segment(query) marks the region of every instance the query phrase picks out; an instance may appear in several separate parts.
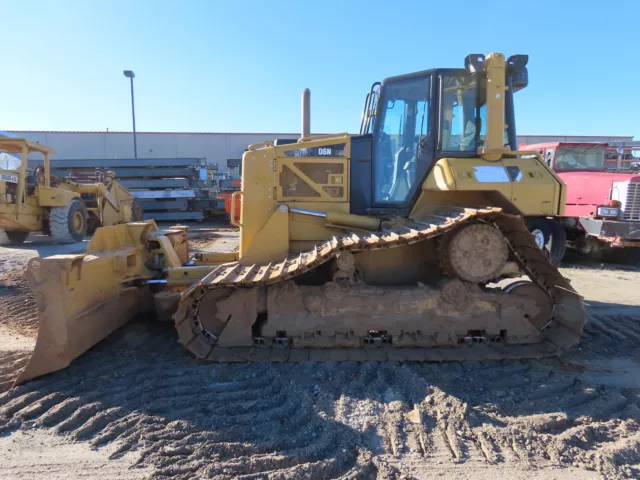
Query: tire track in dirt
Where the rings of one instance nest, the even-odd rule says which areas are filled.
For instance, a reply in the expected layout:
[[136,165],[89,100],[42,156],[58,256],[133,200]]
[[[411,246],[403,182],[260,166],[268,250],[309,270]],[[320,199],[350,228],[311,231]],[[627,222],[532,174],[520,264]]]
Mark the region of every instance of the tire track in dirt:
[[176,343],[172,330],[163,326],[134,324],[78,361],[68,369],[10,391],[0,396],[0,410],[6,430],[25,424],[51,428],[97,447],[116,443],[114,458],[137,451],[139,464],[153,466],[159,478],[186,478],[196,475],[206,478],[306,477],[312,472],[325,478],[392,477],[412,474],[397,462],[410,459],[409,465],[426,465],[440,461],[455,463],[478,462],[533,466],[542,463],[595,470],[609,478],[634,478],[638,473],[638,450],[640,446],[640,393],[636,390],[586,384],[565,360],[434,364],[318,363],[289,364],[203,365],[187,357]]
[[11,350],[4,352],[0,352],[0,393],[8,390],[12,385],[17,375],[26,365],[31,355],[29,351],[16,351]]
[[0,278],[0,325],[4,325],[14,330],[23,335],[34,337],[37,335],[38,321],[37,308],[34,296],[25,277],[23,268],[13,268],[9,265],[10,270],[5,271],[3,267],[7,267],[6,262],[0,265]]
[[[590,316],[586,324],[579,350],[592,357],[603,357],[608,358],[627,354],[632,355],[640,352],[640,315],[611,315],[595,314]],[[576,351],[569,351],[568,356],[574,356]]]
[[[65,371],[14,389],[0,397],[1,413],[9,429],[27,422],[31,425],[54,428],[59,432],[90,441],[97,446],[118,442],[119,447],[112,456],[117,457],[131,451],[139,452],[139,463],[154,465],[158,477],[187,478],[194,475],[248,478],[276,471],[290,478],[303,478],[312,470],[328,478],[356,474],[369,466],[359,466],[359,451],[354,447],[356,436],[354,432],[324,415],[315,408],[312,393],[297,389],[271,365],[220,366],[200,365],[183,355],[136,352],[135,362],[129,361],[125,330],[120,341],[108,342]],[[153,343],[176,342],[174,337],[165,331]]]
[[[37,309],[34,296],[30,289],[22,268],[18,268],[12,263],[0,258],[0,392],[4,392],[12,386],[15,379],[28,362],[37,334],[38,322]],[[8,337],[16,337],[12,339]]]

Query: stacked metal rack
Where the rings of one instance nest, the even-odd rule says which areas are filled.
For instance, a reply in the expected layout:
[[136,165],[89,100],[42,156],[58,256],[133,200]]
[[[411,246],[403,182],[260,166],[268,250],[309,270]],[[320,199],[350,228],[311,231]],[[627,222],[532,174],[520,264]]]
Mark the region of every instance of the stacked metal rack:
[[[132,192],[142,205],[144,210],[144,218],[151,218],[157,220],[202,220],[208,211],[218,208],[218,198],[212,194],[209,180],[211,171],[217,171],[217,164],[208,164],[205,158],[139,158],[135,159],[51,159],[52,175],[63,177],[81,177],[101,172],[113,171],[121,184]],[[32,168],[43,162],[29,160],[29,167]]]

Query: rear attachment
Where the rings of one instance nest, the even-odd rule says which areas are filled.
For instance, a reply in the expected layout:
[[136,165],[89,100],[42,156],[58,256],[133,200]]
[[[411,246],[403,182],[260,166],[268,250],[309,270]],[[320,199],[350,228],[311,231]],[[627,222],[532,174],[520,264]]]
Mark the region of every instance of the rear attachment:
[[[557,355],[578,342],[586,319],[581,298],[536,245],[521,219],[502,213],[500,209],[465,209],[455,208],[393,230],[361,233],[336,237],[309,251],[275,264],[245,266],[235,263],[220,266],[183,294],[178,311],[174,316],[181,342],[197,357],[215,361],[269,360],[274,361],[325,360],[449,360],[521,358],[536,358]],[[322,265],[333,258],[363,251],[400,247],[439,238],[450,252],[443,261],[442,270],[451,278],[439,287],[373,287],[334,276],[334,281],[321,286],[296,285],[293,279]],[[495,276],[506,260],[500,244],[505,242],[508,253],[531,281],[513,283],[500,289],[478,286]],[[464,236],[449,238],[448,234],[467,224]],[[487,254],[478,260],[472,253],[481,249]]]

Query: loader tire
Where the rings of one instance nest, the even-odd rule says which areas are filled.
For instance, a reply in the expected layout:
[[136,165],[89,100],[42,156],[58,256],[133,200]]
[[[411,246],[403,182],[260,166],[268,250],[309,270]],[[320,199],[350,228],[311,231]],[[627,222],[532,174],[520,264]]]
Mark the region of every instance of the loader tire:
[[17,245],[17,244],[21,244],[25,241],[28,236],[30,232],[26,231],[8,231],[6,232],[8,239],[9,237],[10,244]]
[[88,214],[85,205],[80,200],[74,199],[67,206],[61,207],[53,207],[50,212],[49,221],[52,239],[56,242],[63,243],[70,243],[81,242],[86,235],[88,226],[87,223]]

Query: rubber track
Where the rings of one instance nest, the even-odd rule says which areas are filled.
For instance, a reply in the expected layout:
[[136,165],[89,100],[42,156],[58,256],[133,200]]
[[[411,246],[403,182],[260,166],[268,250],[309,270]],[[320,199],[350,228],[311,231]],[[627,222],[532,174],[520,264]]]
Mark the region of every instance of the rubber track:
[[[519,358],[539,358],[556,355],[578,342],[586,319],[581,297],[573,289],[570,284],[549,261],[545,252],[537,247],[525,224],[519,217],[503,213],[500,208],[487,208],[479,209],[452,207],[417,221],[412,221],[404,226],[379,232],[349,233],[343,236],[334,237],[311,250],[302,252],[277,263],[245,265],[235,262],[221,265],[196,284],[183,293],[180,307],[174,318],[181,342],[197,357],[213,361],[240,362],[252,360],[287,361],[311,361],[320,360],[343,361],[444,361]],[[547,340],[537,344],[517,345],[484,345],[456,348],[410,348],[376,347],[322,349],[312,348],[299,349],[279,346],[222,348],[213,346],[206,338],[206,333],[193,321],[198,302],[208,290],[225,287],[233,288],[271,285],[294,278],[319,266],[345,251],[354,252],[398,247],[436,238],[460,226],[472,222],[482,222],[492,224],[502,232],[517,263],[533,282],[546,291],[555,307],[547,329]]]

